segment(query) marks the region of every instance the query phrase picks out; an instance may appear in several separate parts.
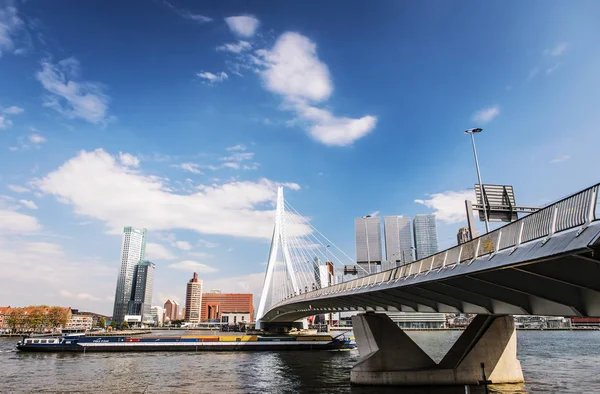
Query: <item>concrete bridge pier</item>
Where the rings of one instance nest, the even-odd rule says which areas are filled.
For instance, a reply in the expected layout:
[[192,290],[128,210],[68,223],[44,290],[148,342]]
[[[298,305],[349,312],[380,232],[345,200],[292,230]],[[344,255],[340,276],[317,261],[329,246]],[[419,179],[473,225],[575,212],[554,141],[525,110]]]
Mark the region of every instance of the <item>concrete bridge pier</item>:
[[478,315],[467,328],[440,362],[436,363],[403,331],[387,316],[387,315],[368,312],[353,317],[353,329],[360,356],[358,363],[351,369],[351,383],[362,385],[394,385],[398,386],[429,385],[454,385],[477,384],[482,381],[482,363],[484,364],[487,380],[494,384],[519,383],[524,382],[521,366],[517,356],[516,332],[513,317],[505,315]]

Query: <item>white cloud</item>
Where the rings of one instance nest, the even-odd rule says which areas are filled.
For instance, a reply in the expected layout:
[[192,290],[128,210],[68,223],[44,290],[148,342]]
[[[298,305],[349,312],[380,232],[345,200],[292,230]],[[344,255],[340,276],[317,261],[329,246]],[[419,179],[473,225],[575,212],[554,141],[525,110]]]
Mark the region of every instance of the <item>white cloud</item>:
[[36,77],[45,89],[49,92],[49,96],[44,100],[44,105],[55,110],[69,118],[80,118],[92,123],[103,123],[109,120],[108,111],[109,98],[103,91],[102,85],[94,82],[78,81],[80,73],[80,64],[75,58],[71,57],[60,61],[55,65],[47,61],[41,62],[42,70],[36,73]]
[[472,121],[478,124],[485,124],[490,122],[500,114],[500,108],[498,105],[494,105],[494,106],[486,108],[481,109],[475,112],[472,116]]
[[465,190],[463,191],[448,191],[441,193],[436,193],[428,195],[429,199],[424,200],[420,199],[415,200],[416,203],[422,204],[435,211],[436,219],[443,222],[451,224],[458,223],[466,220],[465,200],[475,201],[475,194],[473,190]]
[[37,210],[38,208],[34,201],[21,199],[21,200],[18,201],[24,206],[30,209]]
[[377,117],[369,115],[359,118],[337,117],[328,110],[316,107],[312,103],[319,103],[328,99],[333,91],[333,83],[327,66],[317,57],[316,44],[306,37],[297,33],[287,32],[280,36],[271,50],[260,50],[256,52],[263,60],[264,69],[260,74],[266,89],[283,97],[285,108],[296,112],[299,121],[305,125],[313,139],[326,145],[339,146],[349,145],[371,132],[376,127]]
[[198,77],[206,80],[208,84],[214,84],[222,82],[227,79],[228,79],[228,75],[224,72],[219,72],[221,73],[214,74],[210,72],[201,72],[196,74]]
[[28,136],[28,139],[31,143],[36,144],[40,144],[46,142],[47,140],[46,138],[38,134],[32,134]]
[[225,21],[232,32],[243,37],[252,37],[255,33],[260,23],[258,19],[252,16],[234,16],[225,18]]
[[249,165],[243,165],[242,168],[244,170],[255,170],[259,168],[260,166],[260,164],[258,163],[253,163]]
[[209,17],[203,15],[197,14],[195,14],[186,9],[181,8],[177,8],[174,6],[169,2],[165,0],[163,0],[163,3],[173,10],[176,13],[184,18],[195,21],[199,23],[204,23],[211,22],[213,19]]
[[214,248],[218,246],[218,244],[213,242],[207,241],[199,238],[198,243],[201,245],[207,248]]
[[[41,226],[35,217],[17,212],[18,206],[11,203],[16,200],[11,197],[2,198],[0,195],[0,234],[23,235],[38,233],[43,228]],[[28,204],[27,200],[20,200],[21,203],[31,208]],[[31,209],[37,209],[34,203],[30,202],[35,208]]]
[[234,152],[229,156],[220,158],[221,161],[231,161],[240,162],[248,160],[252,160],[254,153],[252,152]]
[[83,293],[72,294],[72,293],[64,289],[59,291],[59,295],[66,298],[70,298],[78,300],[84,300],[95,301],[95,302],[99,301],[103,301],[103,299],[99,297],[92,296],[91,294],[87,293]]
[[227,43],[223,45],[216,47],[216,51],[235,53],[237,54],[246,51],[251,50],[252,46],[249,42],[241,40],[236,43]]
[[248,148],[245,145],[241,144],[236,144],[238,145],[231,146],[226,148],[226,151],[244,151]]
[[225,168],[238,169],[240,168],[240,164],[236,162],[226,162],[222,164],[221,167]]
[[[108,313],[113,305],[106,301],[106,297],[102,297],[103,305],[91,304],[87,302],[97,302],[101,299],[90,294],[109,294],[114,293],[114,280],[116,276],[117,266],[92,259],[74,259],[67,255],[60,245],[55,243],[35,241],[24,241],[17,238],[0,237],[0,259],[2,266],[0,273],[0,297],[6,304],[15,305],[28,305],[40,303],[40,297],[44,296],[44,303],[70,305],[76,308]],[[63,298],[72,298],[78,304],[72,304]],[[96,280],[90,281],[90,276]]]
[[122,164],[129,167],[139,167],[140,161],[137,157],[133,155],[128,153],[124,153],[120,152],[119,155],[119,159]]
[[570,155],[564,155],[557,157],[551,160],[550,163],[561,163],[566,161],[570,159]]
[[0,115],[0,130],[10,128],[13,124],[13,122],[9,119],[4,116],[5,115]]
[[297,108],[299,114],[305,119],[313,123],[309,127],[309,133],[315,140],[328,145],[346,146],[351,144],[356,140],[367,134],[375,128],[377,120],[376,117],[368,115],[358,119],[343,117],[336,117],[326,110],[300,104]]
[[549,56],[557,57],[563,55],[567,49],[568,47],[568,43],[563,42],[556,45],[555,47],[544,50],[544,55]]
[[182,170],[201,175],[202,174],[204,174],[200,170],[200,165],[199,165],[195,163],[186,162],[177,165],[173,165],[173,167],[178,168]]
[[12,191],[18,193],[25,193],[30,191],[28,188],[18,185],[9,184],[7,187]]
[[528,82],[535,78],[539,72],[540,71],[539,68],[536,67],[531,70],[526,79],[527,83]]
[[550,75],[551,74],[558,69],[561,65],[560,61],[559,63],[557,63],[553,66],[550,67],[546,69],[546,75]]
[[333,86],[327,65],[321,62],[316,53],[316,44],[306,37],[297,33],[287,32],[280,36],[272,49],[261,53],[268,66],[261,74],[266,88],[270,91],[284,96],[292,101],[307,100],[319,102],[329,98],[333,90]]
[[[295,191],[301,187],[294,183],[278,183],[264,178],[257,181],[233,181],[219,185],[201,186],[194,194],[175,194],[166,190],[162,180],[154,176],[145,176],[119,164],[115,157],[100,149],[88,152],[83,151],[54,171],[33,182],[44,193],[54,195],[60,202],[73,205],[75,213],[104,221],[113,233],[120,234],[123,227],[135,223],[152,231],[176,229],[188,229],[205,234],[214,234],[271,239],[275,210],[264,208],[276,200],[277,185],[282,185]],[[297,225],[288,229],[289,235],[301,235],[310,233],[311,229],[305,225]]]
[[209,259],[215,256],[206,252],[198,251],[195,252],[190,252],[186,253],[190,256],[191,256],[203,259]]
[[172,264],[169,265],[169,268],[189,272],[196,272],[202,274],[213,273],[219,271],[215,268],[205,264],[190,260],[185,260],[178,263]]
[[192,247],[189,242],[185,241],[176,241],[174,244],[178,249],[185,250],[187,251],[192,249]]
[[160,244],[154,243],[147,243],[146,248],[146,258],[152,261],[157,260],[172,260],[178,257],[172,253],[169,249],[164,246]]
[[26,48],[19,46],[19,44],[30,45],[30,41],[27,33],[25,29],[25,24],[18,14],[18,10],[9,1],[8,5],[0,6],[0,58],[4,52],[5,53],[19,54],[24,52]]
[[8,115],[18,115],[23,113],[24,111],[24,109],[20,107],[16,106],[11,106],[6,108],[1,109],[0,113],[1,112]]

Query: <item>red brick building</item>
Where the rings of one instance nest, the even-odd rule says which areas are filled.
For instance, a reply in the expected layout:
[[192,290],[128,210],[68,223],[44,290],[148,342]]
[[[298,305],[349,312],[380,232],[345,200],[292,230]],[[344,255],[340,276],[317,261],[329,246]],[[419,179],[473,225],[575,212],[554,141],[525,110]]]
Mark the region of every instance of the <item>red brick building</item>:
[[201,311],[201,322],[214,321],[231,324],[236,324],[240,322],[249,322],[254,320],[253,309],[253,294],[241,294],[212,292],[202,294]]

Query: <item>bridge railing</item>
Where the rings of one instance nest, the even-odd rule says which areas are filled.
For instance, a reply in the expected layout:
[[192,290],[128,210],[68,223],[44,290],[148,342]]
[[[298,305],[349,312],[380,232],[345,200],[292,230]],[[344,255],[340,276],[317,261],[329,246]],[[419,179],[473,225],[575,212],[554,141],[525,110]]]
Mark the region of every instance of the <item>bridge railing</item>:
[[555,233],[572,229],[579,227],[583,228],[593,221],[599,219],[597,209],[600,200],[598,194],[600,183],[549,205],[536,212],[470,241],[409,264],[302,294],[283,300],[275,306],[306,299],[311,299],[330,294],[349,291],[401,280],[420,275],[426,275],[433,271],[438,271],[446,267],[464,263],[470,264],[480,257],[493,254],[511,248],[516,248],[521,244],[549,237]]

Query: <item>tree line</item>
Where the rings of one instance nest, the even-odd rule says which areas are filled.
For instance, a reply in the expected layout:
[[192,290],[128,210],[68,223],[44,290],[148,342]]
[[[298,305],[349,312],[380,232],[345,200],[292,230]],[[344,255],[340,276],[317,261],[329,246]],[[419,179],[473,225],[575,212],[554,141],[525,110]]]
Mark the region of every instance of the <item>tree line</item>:
[[50,329],[53,329],[65,326],[70,316],[70,312],[69,308],[54,306],[51,307],[44,305],[33,306],[22,308],[12,308],[8,310],[5,319],[5,325],[14,332],[21,332],[32,331],[37,332]]

